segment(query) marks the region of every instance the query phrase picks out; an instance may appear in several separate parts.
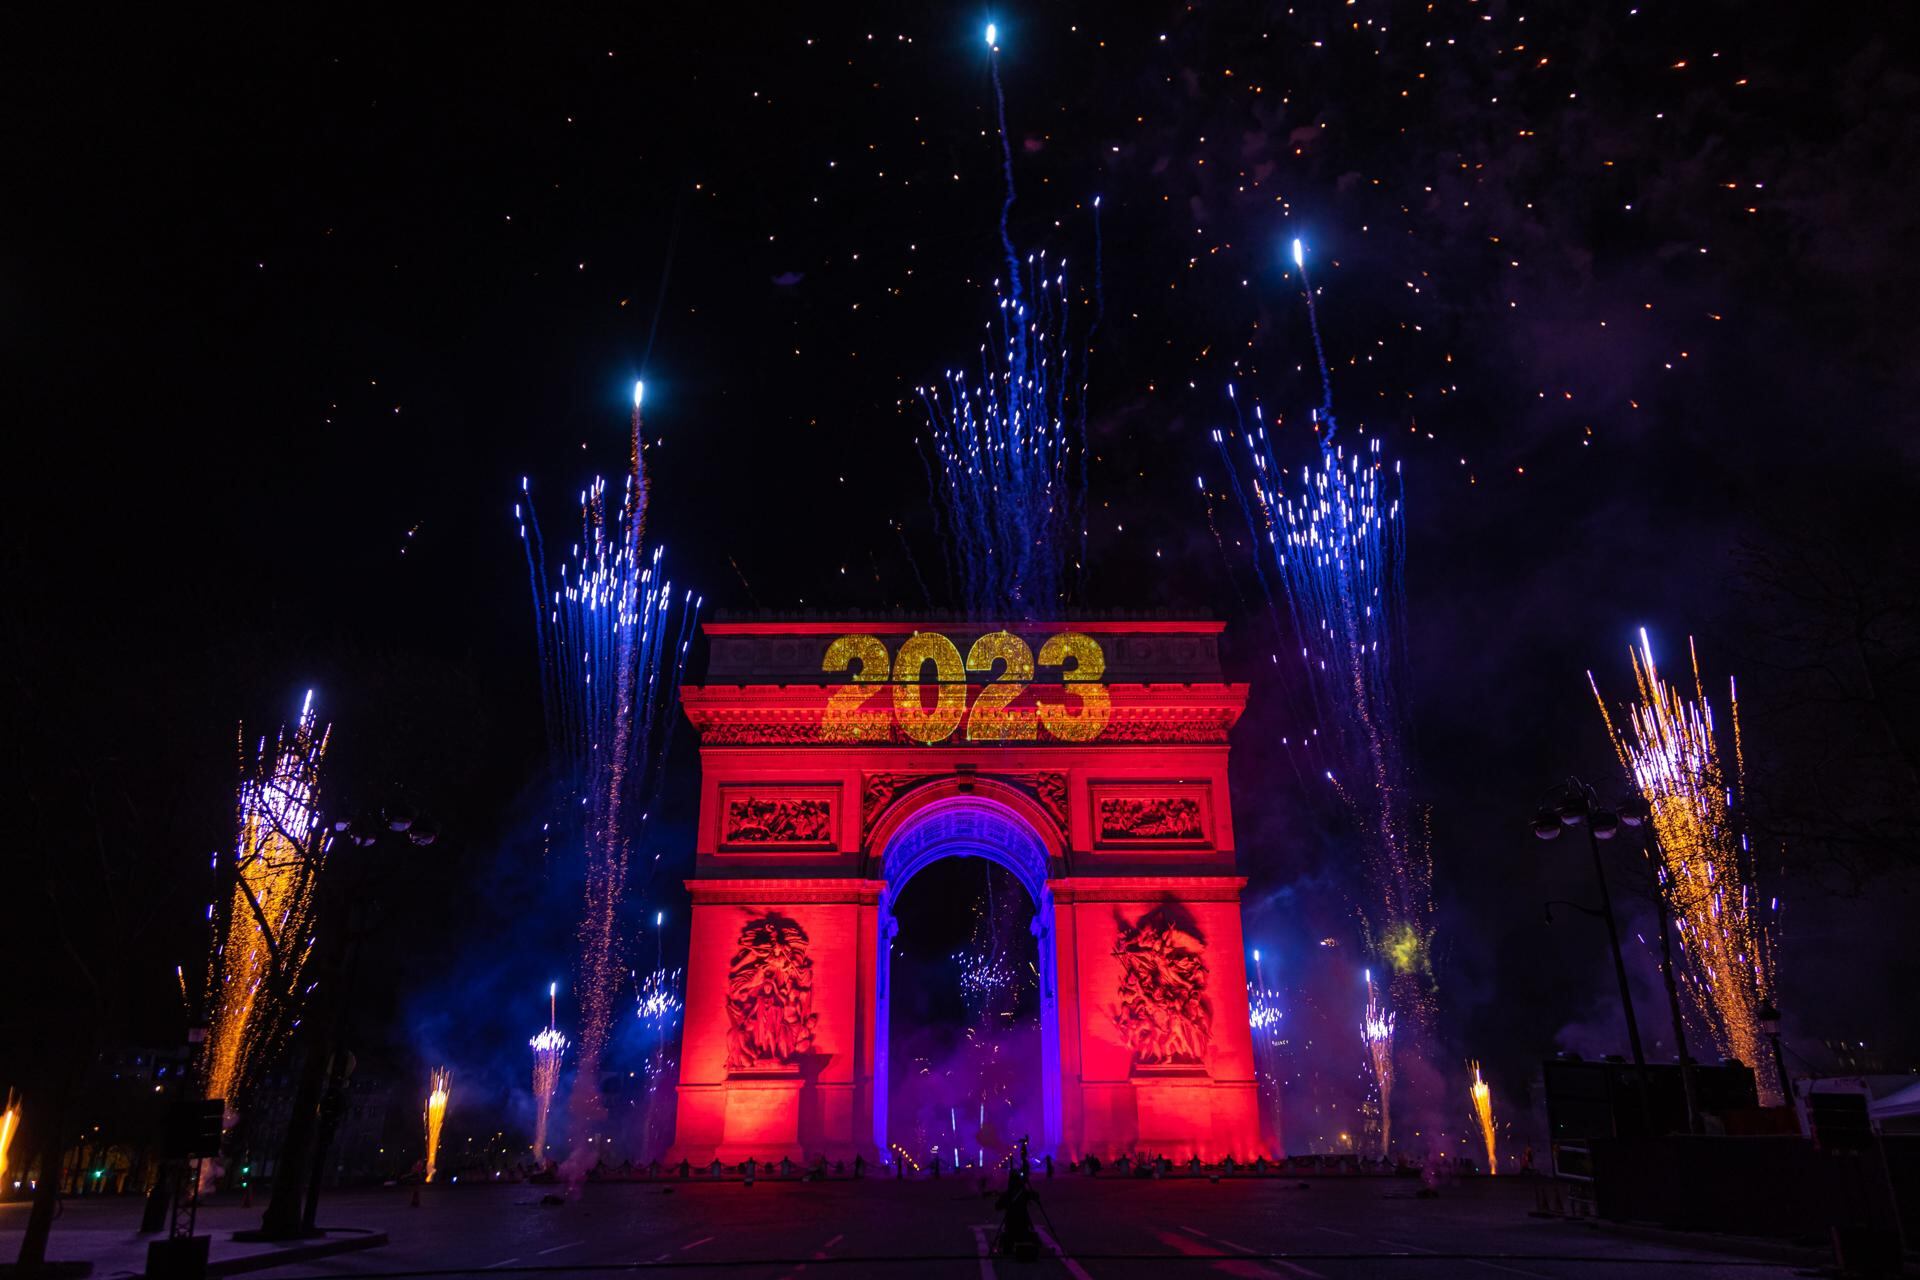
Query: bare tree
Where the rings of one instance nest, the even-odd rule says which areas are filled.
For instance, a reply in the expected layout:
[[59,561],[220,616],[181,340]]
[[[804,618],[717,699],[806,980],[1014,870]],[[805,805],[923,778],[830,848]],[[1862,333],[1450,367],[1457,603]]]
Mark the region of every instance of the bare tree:
[[1743,708],[1754,738],[1768,747],[1748,763],[1759,831],[1775,847],[1785,847],[1804,870],[1828,872],[1856,893],[1884,873],[1920,868],[1920,651],[1920,561],[1912,547],[1876,529],[1849,536],[1842,525],[1827,524],[1780,533],[1742,546],[1737,555],[1739,591],[1751,612],[1749,653],[1743,656]]

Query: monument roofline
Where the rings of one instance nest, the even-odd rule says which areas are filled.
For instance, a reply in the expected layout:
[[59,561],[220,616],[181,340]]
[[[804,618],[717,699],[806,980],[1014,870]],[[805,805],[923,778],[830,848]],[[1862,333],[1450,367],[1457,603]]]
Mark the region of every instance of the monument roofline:
[[1161,634],[1218,635],[1224,631],[1225,622],[1199,619],[1173,620],[1159,617],[1134,619],[1065,617],[1039,620],[999,620],[931,615],[890,615],[871,617],[849,614],[829,618],[811,617],[782,620],[767,619],[706,621],[701,625],[704,633],[711,636],[780,636],[862,634],[905,634],[934,629],[962,630],[969,634],[993,630],[1024,631],[1075,631],[1087,634],[1117,634],[1138,635]]

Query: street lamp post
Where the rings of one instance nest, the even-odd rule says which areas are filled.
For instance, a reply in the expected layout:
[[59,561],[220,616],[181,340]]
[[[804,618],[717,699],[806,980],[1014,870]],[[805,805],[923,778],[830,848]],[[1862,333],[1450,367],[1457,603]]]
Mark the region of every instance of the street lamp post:
[[1622,821],[1642,828],[1644,854],[1652,890],[1661,945],[1661,972],[1675,1039],[1687,1112],[1688,1132],[1697,1134],[1701,1131],[1694,1063],[1689,1051],[1675,972],[1669,894],[1670,880],[1663,875],[1664,860],[1658,856],[1659,844],[1651,823],[1651,810],[1643,798],[1635,796],[1622,806]]
[[1611,953],[1639,1087],[1643,1123],[1651,1126],[1652,1121],[1644,1055],[1599,842],[1615,837],[1622,818],[1617,813],[1601,806],[1591,786],[1569,777],[1565,790],[1553,806],[1541,809],[1534,820],[1534,835],[1545,842],[1558,838],[1563,827],[1584,826],[1588,834],[1600,896],[1601,914],[1607,927]]
[[1788,1071],[1785,1063],[1780,1032],[1780,1013],[1769,999],[1756,1010],[1756,1020],[1761,1031],[1767,1037],[1773,1056],[1779,1085],[1785,1104],[1789,1106],[1794,1106],[1794,1096]]

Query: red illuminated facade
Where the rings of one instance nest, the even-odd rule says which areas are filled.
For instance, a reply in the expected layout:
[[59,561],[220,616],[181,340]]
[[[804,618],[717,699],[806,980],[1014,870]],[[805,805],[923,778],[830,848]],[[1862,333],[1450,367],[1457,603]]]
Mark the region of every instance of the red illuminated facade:
[[1247,686],[1221,680],[1217,623],[1087,622],[990,627],[845,621],[707,623],[711,655],[705,683],[684,689],[684,709],[700,738],[701,784],[675,1159],[885,1158],[893,901],[916,872],[944,856],[985,856],[1010,869],[1033,899],[1039,949],[1044,1131],[1033,1134],[1035,1153],[1247,1157],[1277,1149],[1278,1134],[1262,1133],[1251,1038],[1227,763],[1229,732],[1243,710]]

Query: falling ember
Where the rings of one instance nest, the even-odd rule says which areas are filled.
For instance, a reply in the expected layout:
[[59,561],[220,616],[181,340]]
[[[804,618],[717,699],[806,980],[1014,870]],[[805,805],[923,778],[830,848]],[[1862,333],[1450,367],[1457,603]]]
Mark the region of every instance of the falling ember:
[[546,1156],[546,1139],[551,1103],[558,1083],[564,1052],[568,1045],[566,1038],[550,1025],[542,1030],[528,1042],[534,1053],[532,1084],[536,1110],[535,1132],[532,1148],[536,1161],[544,1163]]
[[[1653,836],[1648,852],[1679,937],[1685,984],[1693,1010],[1721,1054],[1757,1068],[1767,1047],[1760,1025],[1760,1009],[1771,1002],[1774,986],[1774,919],[1777,901],[1760,893],[1742,810],[1746,788],[1736,687],[1728,681],[1731,760],[1722,754],[1712,706],[1706,694],[1691,639],[1692,699],[1660,677],[1644,628],[1637,648],[1629,651],[1640,700],[1628,707],[1624,726],[1615,725],[1590,671],[1589,681],[1621,763],[1651,811]],[[1762,1100],[1773,1106],[1784,1102],[1771,1071],[1754,1071]]]
[[1258,989],[1249,982],[1249,1028],[1259,1036],[1277,1038],[1282,1020],[1282,1013],[1277,1004],[1277,993]]
[[1497,1174],[1496,1149],[1496,1135],[1490,1089],[1483,1079],[1480,1063],[1474,1061],[1469,1064],[1473,1073],[1473,1080],[1469,1092],[1475,1116],[1485,1148],[1489,1176]]
[[636,1012],[641,1021],[652,1023],[660,1030],[671,1024],[683,1007],[678,988],[684,973],[682,969],[676,968],[671,970],[660,969],[652,972],[638,982],[636,993]]
[[265,1065],[295,1019],[313,946],[317,886],[331,838],[316,818],[315,799],[330,730],[318,724],[310,691],[294,724],[282,730],[270,748],[262,738],[246,767],[237,793],[231,893],[217,928],[210,964],[210,1007],[204,1083],[206,1097],[232,1099]]
[[0,1176],[4,1176],[8,1166],[8,1154],[11,1142],[18,1128],[20,1106],[17,1094],[10,1090],[7,1099],[7,1105],[4,1111],[0,1111]]
[[1378,1095],[1380,1112],[1380,1154],[1383,1159],[1390,1154],[1391,1118],[1391,1097],[1394,1079],[1393,1052],[1393,1039],[1396,1017],[1379,1003],[1369,970],[1366,976],[1367,1002],[1362,1024],[1363,1039],[1366,1045]]
[[[676,620],[672,584],[664,578],[662,550],[644,548],[649,483],[644,466],[640,384],[635,385],[628,475],[617,503],[604,479],[596,478],[581,495],[581,538],[557,570],[558,586],[548,577],[540,529],[529,502],[516,507],[533,596],[550,747],[562,782],[563,814],[586,854],[585,903],[578,931],[581,1017],[573,1105],[581,1121],[573,1127],[580,1142],[603,1116],[599,1069],[613,1025],[615,1000],[622,977],[619,917],[628,897],[630,860],[655,809],[677,717],[674,708],[700,600],[688,590]],[[588,1153],[579,1148],[582,1174]]]
[[436,1173],[437,1153],[450,1094],[450,1070],[444,1067],[433,1070],[430,1077],[430,1092],[425,1103],[424,1119],[426,1140],[425,1181],[431,1183]]

